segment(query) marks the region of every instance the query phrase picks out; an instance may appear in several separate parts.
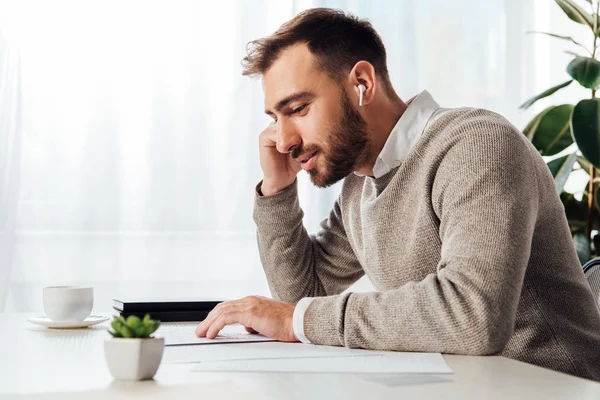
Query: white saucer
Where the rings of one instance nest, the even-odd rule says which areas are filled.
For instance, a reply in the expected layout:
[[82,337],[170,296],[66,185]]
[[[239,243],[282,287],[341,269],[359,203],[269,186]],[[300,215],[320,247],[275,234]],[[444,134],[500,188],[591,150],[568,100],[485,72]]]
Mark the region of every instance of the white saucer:
[[49,328],[64,329],[82,328],[87,327],[101,323],[109,319],[109,317],[91,315],[83,321],[54,321],[45,316],[33,317],[26,318],[28,321],[38,325],[44,326]]

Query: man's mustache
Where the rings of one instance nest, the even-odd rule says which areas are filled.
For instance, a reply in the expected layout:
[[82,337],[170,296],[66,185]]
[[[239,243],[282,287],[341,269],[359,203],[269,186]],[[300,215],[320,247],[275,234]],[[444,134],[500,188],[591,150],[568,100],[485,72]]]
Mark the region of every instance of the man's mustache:
[[292,150],[291,157],[295,160],[296,160],[303,154],[305,154],[314,153],[318,151],[321,152],[321,148],[315,145],[306,147],[301,146],[297,147]]

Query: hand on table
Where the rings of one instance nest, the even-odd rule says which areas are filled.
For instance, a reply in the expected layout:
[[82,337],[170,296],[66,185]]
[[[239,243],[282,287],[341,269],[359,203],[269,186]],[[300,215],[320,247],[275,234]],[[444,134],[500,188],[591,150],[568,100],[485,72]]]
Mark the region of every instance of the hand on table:
[[220,303],[211,311],[204,321],[200,323],[196,329],[196,336],[214,339],[225,326],[238,323],[244,326],[249,333],[259,333],[270,338],[285,342],[297,342],[298,340],[293,331],[293,316],[295,304],[278,301],[260,296],[249,296],[242,299]]

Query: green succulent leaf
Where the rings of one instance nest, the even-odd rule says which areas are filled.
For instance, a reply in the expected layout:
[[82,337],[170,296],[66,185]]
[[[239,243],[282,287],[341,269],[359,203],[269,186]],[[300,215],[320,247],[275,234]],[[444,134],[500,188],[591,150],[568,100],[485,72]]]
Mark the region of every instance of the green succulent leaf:
[[131,328],[132,330],[136,330],[138,327],[142,326],[142,322],[139,317],[138,317],[134,315],[130,315],[127,319],[127,326]]
[[589,237],[585,233],[581,232],[576,232],[573,237],[575,247],[579,260],[582,265],[586,263],[591,257],[591,242]]
[[593,16],[577,4],[572,0],[554,0],[558,5],[565,13],[570,19],[578,23],[583,24],[589,26],[593,31],[594,27]]
[[140,327],[135,328],[135,336],[139,338],[140,337],[144,337],[144,333],[146,329],[146,327],[142,325],[138,326]]
[[153,321],[150,325],[149,323],[149,328],[148,335],[150,335],[154,333],[159,327],[159,322],[157,321]]
[[150,326],[147,325],[143,327],[143,329],[140,334],[140,337],[146,338],[150,336]]
[[151,334],[157,330],[160,324],[160,321],[156,321],[151,319],[149,314],[146,314],[143,319],[133,315],[126,319],[121,316],[119,317],[114,317],[111,325],[114,331],[108,331],[113,337],[134,338],[148,338]]
[[574,165],[577,160],[577,152],[559,158],[546,163],[555,179],[555,184],[557,192],[559,195],[563,190],[565,184],[573,169]]
[[553,94],[559,90],[569,85],[574,81],[570,80],[565,82],[548,89],[545,91],[539,94],[528,100],[519,107],[524,110],[528,108],[536,102],[541,99],[549,96]]
[[572,127],[573,136],[583,156],[596,167],[600,167],[600,99],[587,99],[579,102],[574,109],[571,123]]
[[523,132],[529,139],[542,155],[547,156],[555,155],[569,146],[573,143],[573,139],[570,126],[571,116],[573,105],[565,104],[563,105],[549,107],[536,116],[526,127]]
[[120,331],[124,338],[134,338],[135,336],[135,334],[133,330],[126,325],[124,325],[121,327],[121,331]]
[[113,319],[113,321],[111,323],[111,327],[112,327],[114,331],[118,331],[120,326],[119,321],[118,319]]

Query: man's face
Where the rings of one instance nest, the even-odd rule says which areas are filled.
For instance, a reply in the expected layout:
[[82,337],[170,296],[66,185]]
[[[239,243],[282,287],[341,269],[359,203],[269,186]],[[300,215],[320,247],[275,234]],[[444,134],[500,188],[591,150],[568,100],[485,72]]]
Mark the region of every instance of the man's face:
[[341,180],[364,163],[367,159],[370,145],[366,123],[351,103],[344,87],[336,82],[328,75],[316,66],[315,58],[303,43],[286,48],[263,76],[263,85],[266,111],[277,123],[277,149],[283,153],[290,153],[310,175],[311,182],[319,187],[327,187]]

